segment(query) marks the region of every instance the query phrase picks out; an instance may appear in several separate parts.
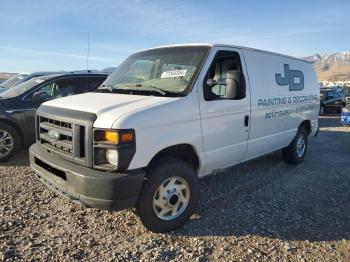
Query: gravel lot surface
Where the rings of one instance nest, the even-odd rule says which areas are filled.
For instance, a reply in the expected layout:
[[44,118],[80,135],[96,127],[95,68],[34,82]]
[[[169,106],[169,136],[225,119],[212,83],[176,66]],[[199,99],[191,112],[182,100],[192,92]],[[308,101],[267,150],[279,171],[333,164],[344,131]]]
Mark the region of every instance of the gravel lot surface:
[[12,261],[25,260],[59,260],[63,261],[82,260],[105,261],[121,260],[204,261],[210,260],[235,261],[350,261],[350,128],[339,127],[339,117],[333,116],[320,118],[321,131],[318,137],[310,140],[308,153],[304,163],[296,167],[285,164],[281,159],[280,152],[235,167],[222,174],[206,178],[201,181],[201,197],[197,211],[189,223],[183,229],[164,234],[155,234],[147,231],[132,211],[110,212],[86,209],[70,203],[46,189],[31,173],[28,163],[27,152],[21,152],[9,162],[0,164],[0,260]]

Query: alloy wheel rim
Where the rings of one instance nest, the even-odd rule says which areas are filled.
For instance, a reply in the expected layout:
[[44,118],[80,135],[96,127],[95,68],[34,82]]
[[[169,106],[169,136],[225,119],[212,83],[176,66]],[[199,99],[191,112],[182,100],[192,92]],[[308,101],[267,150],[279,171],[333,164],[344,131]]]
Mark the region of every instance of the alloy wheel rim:
[[188,205],[190,198],[190,190],[187,182],[183,178],[179,177],[171,177],[166,179],[160,184],[155,193],[153,197],[153,209],[158,218],[165,220],[172,220],[180,216],[184,212]]
[[2,158],[8,155],[12,151],[14,144],[13,137],[8,132],[4,130],[0,130],[0,158]]
[[306,145],[305,144],[305,139],[303,135],[301,134],[298,139],[297,142],[297,154],[300,159],[304,154]]

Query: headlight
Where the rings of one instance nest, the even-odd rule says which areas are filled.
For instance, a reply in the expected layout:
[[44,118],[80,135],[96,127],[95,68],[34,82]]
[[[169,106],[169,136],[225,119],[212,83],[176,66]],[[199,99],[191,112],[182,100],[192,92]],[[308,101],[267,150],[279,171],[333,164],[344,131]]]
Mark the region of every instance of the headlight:
[[113,130],[103,129],[95,129],[94,132],[93,150],[94,154],[94,168],[106,170],[115,170],[122,171],[127,169],[136,151],[136,144],[135,131],[132,129]]
[[115,149],[106,149],[106,161],[110,164],[116,166],[118,165],[118,151]]

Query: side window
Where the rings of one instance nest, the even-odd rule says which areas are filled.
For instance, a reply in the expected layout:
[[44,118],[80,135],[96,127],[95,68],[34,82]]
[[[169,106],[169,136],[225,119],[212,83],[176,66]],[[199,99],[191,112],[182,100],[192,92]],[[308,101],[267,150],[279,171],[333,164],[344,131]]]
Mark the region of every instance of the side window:
[[93,76],[89,77],[78,77],[75,79],[76,87],[76,93],[79,94],[93,91],[97,89],[103,82],[106,78],[107,77],[98,77]]
[[336,97],[336,95],[334,91],[332,90],[327,93],[327,97],[328,99],[332,99]]
[[69,96],[75,94],[76,85],[74,81],[74,79],[63,79],[55,82],[54,85],[52,92],[53,98],[57,98]]
[[92,77],[88,78],[88,88],[87,92],[96,90],[104,81],[107,78],[105,77]]
[[76,85],[75,89],[75,93],[78,94],[86,92],[88,92],[88,84],[89,86],[88,78],[86,77],[77,77],[75,78],[74,79],[75,85]]
[[58,80],[47,84],[41,87],[27,96],[26,98],[28,99],[32,99],[35,94],[39,94],[42,100],[46,100],[47,101],[53,99],[67,96],[76,94],[75,93],[75,84],[73,80],[74,79],[61,79],[63,80]]
[[[241,64],[239,54],[235,52],[229,51],[218,51],[212,63],[205,79],[204,88],[205,92],[204,93],[206,100],[216,100],[220,99],[225,95],[226,89],[225,85],[226,75],[228,71],[241,71]],[[206,85],[206,81],[209,79],[214,79],[218,84],[211,88]]]
[[33,98],[34,94],[40,94],[41,97],[45,98],[45,100],[49,100],[53,98],[53,94],[54,82],[50,83],[49,83],[41,87],[27,96],[26,95],[26,99],[30,99],[31,100]]

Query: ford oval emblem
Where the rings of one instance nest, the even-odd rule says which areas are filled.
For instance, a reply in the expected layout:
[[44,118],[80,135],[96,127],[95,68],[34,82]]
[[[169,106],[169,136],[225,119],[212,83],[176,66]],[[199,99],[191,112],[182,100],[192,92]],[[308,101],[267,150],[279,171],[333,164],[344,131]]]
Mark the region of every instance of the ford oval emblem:
[[59,140],[60,136],[60,135],[56,130],[50,129],[48,132],[48,136],[54,141],[55,141]]

